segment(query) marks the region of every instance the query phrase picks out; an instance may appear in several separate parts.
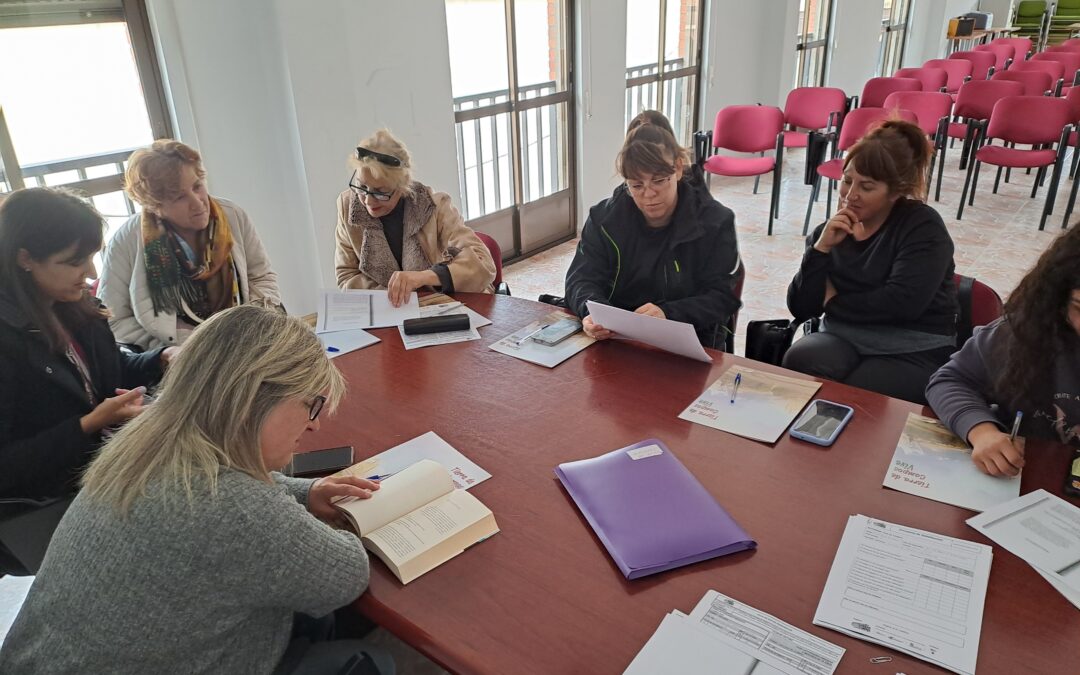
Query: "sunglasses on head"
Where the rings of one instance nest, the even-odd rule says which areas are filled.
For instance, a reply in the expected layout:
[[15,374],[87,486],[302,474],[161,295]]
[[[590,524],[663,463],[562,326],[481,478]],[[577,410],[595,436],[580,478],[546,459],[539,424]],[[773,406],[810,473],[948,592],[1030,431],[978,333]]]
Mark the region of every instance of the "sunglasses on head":
[[356,147],[356,156],[359,161],[366,157],[370,157],[383,164],[392,167],[401,167],[403,163],[402,160],[394,156],[373,151],[363,147]]

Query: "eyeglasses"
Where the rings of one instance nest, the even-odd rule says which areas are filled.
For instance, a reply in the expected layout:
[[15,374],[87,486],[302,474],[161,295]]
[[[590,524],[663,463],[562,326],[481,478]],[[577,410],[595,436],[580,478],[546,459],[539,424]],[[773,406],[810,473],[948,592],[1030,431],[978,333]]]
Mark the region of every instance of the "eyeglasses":
[[356,156],[359,161],[366,157],[370,157],[385,165],[397,168],[403,165],[402,160],[397,157],[390,155],[373,151],[363,147],[356,147]]
[[354,179],[350,179],[349,186],[362,196],[366,195],[371,197],[378,201],[385,202],[390,200],[396,191],[384,192],[373,190],[361,184],[355,184]]
[[326,402],[326,396],[318,395],[314,397],[309,409],[309,421],[315,421],[321,412]]
[[636,196],[642,194],[647,187],[651,187],[655,191],[659,191],[666,187],[671,181],[673,176],[670,175],[662,178],[655,178],[645,182],[641,181],[627,182],[626,185],[630,193]]

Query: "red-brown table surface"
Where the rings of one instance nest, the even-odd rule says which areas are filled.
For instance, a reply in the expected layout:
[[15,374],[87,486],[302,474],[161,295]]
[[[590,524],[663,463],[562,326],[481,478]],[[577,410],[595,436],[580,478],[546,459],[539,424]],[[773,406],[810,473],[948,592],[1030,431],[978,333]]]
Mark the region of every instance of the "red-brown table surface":
[[[712,588],[847,649],[837,673],[916,673],[946,672],[915,658],[813,625],[812,619],[849,515],[860,514],[968,540],[991,543],[965,524],[973,512],[883,488],[882,483],[908,412],[921,412],[919,406],[827,381],[816,396],[851,405],[856,413],[831,449],[783,437],[772,447],[679,419],[677,415],[732,363],[787,372],[716,351],[711,365],[615,340],[595,344],[552,370],[489,350],[489,345],[552,310],[551,306],[512,297],[462,294],[457,298],[494,321],[477,341],[404,351],[397,329],[375,330],[383,342],[336,359],[351,389],[339,411],[304,441],[304,450],[353,444],[358,460],[432,430],[494,476],[471,491],[495,513],[501,532],[404,587],[373,557],[370,587],[356,603],[362,612],[450,671],[461,673],[621,673],[671,609],[687,612]],[[758,548],[627,582],[553,474],[557,463],[597,456],[654,436],[662,440],[758,543]],[[979,648],[978,673],[1072,673],[1080,662],[1080,613],[1023,561],[995,545]],[[1031,445],[1021,492],[1043,487],[1059,495],[1070,454],[1066,447]],[[870,656],[891,655],[891,663],[872,665]]]

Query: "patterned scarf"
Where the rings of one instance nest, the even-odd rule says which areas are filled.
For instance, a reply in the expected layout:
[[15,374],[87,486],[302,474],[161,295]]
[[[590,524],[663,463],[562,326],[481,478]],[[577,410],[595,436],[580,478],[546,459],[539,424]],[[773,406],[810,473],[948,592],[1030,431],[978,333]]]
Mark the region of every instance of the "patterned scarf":
[[189,260],[173,227],[147,210],[142,211],[141,228],[148,284],[155,315],[164,312],[173,312],[198,324],[217,312],[240,303],[238,283],[231,253],[234,242],[229,223],[222,208],[214,199],[210,198],[210,222],[208,227],[199,233],[196,252],[202,251],[202,261],[197,266]]

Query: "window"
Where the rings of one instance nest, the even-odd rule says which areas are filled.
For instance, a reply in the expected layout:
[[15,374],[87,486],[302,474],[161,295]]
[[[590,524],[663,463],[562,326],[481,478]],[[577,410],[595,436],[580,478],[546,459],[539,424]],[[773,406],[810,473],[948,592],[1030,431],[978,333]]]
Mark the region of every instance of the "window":
[[883,14],[876,71],[880,77],[892,74],[901,67],[906,44],[907,28],[910,22],[911,6],[910,0],[883,0]]
[[794,87],[817,86],[824,86],[827,74],[828,44],[831,38],[832,0],[800,0],[799,27],[796,42],[797,57]]

